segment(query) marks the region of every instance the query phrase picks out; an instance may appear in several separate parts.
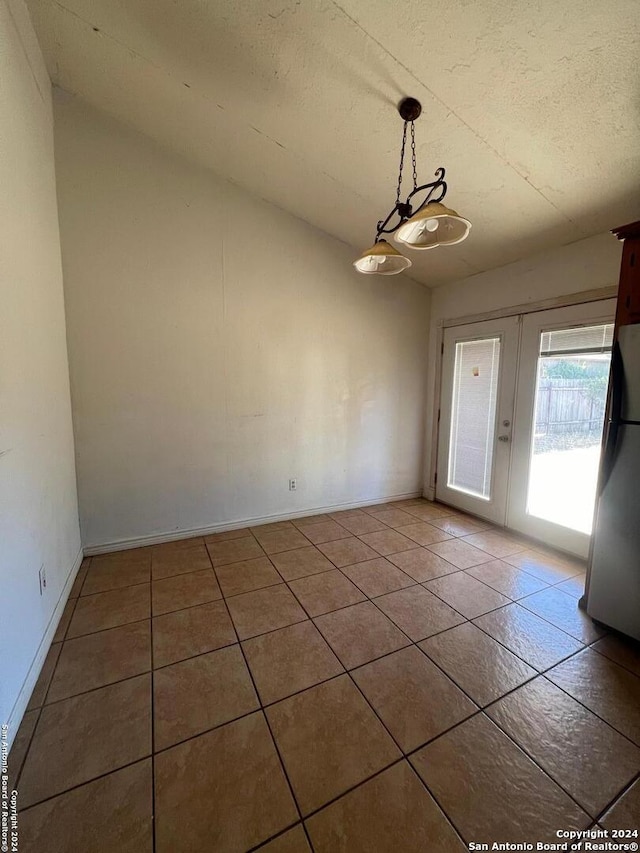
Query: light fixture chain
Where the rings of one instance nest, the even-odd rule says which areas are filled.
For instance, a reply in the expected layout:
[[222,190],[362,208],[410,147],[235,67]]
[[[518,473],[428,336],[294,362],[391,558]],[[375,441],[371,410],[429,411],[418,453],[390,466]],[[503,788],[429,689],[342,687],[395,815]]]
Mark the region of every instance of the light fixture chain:
[[404,161],[408,122],[406,120],[404,124],[399,169],[398,183],[397,187],[396,204],[400,204],[401,195],[402,181]]
[[416,155],[415,132],[415,125],[413,121],[411,123],[411,140],[412,156],[413,178],[413,190],[415,191],[417,188],[417,166]]

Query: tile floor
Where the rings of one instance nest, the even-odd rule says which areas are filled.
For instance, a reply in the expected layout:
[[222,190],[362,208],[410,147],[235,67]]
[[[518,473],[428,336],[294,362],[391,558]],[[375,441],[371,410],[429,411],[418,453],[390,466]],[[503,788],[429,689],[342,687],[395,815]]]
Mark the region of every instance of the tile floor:
[[418,499],[272,524],[90,558],[83,563],[9,759],[19,790],[21,853],[185,853],[263,850],[267,853],[386,853],[456,853],[473,841],[554,841],[556,829],[635,828],[640,822],[640,653],[635,646],[597,628],[576,606],[584,581],[583,566],[442,506]]

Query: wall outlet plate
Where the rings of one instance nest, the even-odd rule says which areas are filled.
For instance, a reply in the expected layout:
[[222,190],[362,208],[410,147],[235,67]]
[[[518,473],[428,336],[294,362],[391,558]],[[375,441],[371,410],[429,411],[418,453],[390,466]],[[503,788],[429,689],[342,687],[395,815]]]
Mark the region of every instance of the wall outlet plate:
[[293,491],[297,490],[297,479],[293,478],[289,480],[289,491]]

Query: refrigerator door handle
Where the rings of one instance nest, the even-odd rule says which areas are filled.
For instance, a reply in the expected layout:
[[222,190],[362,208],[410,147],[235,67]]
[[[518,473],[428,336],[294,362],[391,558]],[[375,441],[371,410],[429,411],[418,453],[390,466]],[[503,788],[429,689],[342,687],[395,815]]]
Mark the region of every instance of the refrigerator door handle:
[[624,389],[624,365],[619,344],[617,341],[612,349],[611,372],[611,386],[610,417],[602,464],[602,474],[599,492],[602,493],[614,467],[622,409]]

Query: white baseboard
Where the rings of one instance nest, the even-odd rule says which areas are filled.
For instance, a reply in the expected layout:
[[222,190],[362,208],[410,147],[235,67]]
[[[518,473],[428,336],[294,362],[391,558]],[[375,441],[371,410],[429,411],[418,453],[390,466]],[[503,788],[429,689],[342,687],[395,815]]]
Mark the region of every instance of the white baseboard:
[[83,559],[83,549],[80,548],[71,569],[33,660],[8,719],[8,744],[10,749],[17,730],[21,722],[55,634],[70,592]]
[[431,501],[435,501],[435,488],[430,486],[425,488],[423,497],[424,496],[427,500]]
[[182,530],[176,530],[159,534],[86,546],[83,551],[86,557],[115,551],[147,546],[176,540],[184,539],[279,521],[288,520],[330,512],[335,512],[394,501],[416,498],[423,496],[421,490],[409,493],[376,498],[302,510],[294,513],[288,512],[273,515],[228,521],[205,527]]

